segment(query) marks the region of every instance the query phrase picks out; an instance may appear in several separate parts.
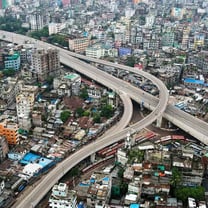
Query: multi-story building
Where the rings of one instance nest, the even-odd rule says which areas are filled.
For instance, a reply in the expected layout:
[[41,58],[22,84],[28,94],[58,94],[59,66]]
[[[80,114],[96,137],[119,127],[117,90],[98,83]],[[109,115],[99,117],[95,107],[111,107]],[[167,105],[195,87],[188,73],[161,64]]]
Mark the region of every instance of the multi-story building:
[[63,30],[66,26],[66,24],[64,23],[50,23],[48,26],[49,31],[49,35],[60,33],[62,29]]
[[69,190],[67,184],[63,183],[59,183],[58,185],[54,185],[52,189],[52,193],[49,199],[49,207],[54,208],[76,208],[77,206],[77,199],[76,192],[72,190]]
[[18,129],[19,129],[17,124],[13,122],[8,120],[5,120],[0,123],[0,136],[4,136],[6,139],[9,145],[14,145],[19,143],[19,138]]
[[158,74],[159,79],[161,79],[164,83],[166,86],[171,87],[172,87],[178,84],[180,80],[180,77],[181,71],[180,67],[176,66],[175,67],[173,66],[167,66],[163,67],[162,66],[159,70],[158,68],[159,76]]
[[80,75],[73,73],[68,73],[70,74],[66,74],[59,77],[54,78],[53,85],[53,87],[60,96],[65,96],[78,95],[79,93],[81,83],[81,79]]
[[69,46],[69,50],[71,50],[78,53],[83,52],[85,51],[88,46],[89,46],[90,42],[89,38],[83,37],[79,37],[81,38],[76,38],[70,39],[68,40]]
[[44,26],[48,25],[49,21],[49,17],[48,19],[47,14],[41,11],[36,11],[32,12],[29,16],[29,18],[31,29],[32,30],[41,30]]
[[33,50],[31,60],[31,65],[32,71],[34,75],[37,79],[37,81],[42,82],[46,80],[49,76],[53,76],[59,73],[60,67],[60,62],[59,53],[57,49],[53,49],[51,48],[46,50],[42,49]]
[[21,81],[18,81],[18,78],[17,78],[7,77],[9,78],[0,81],[0,98],[5,102],[7,107],[12,105],[14,103],[16,95],[20,90],[21,85]]
[[163,34],[162,37],[162,46],[173,46],[174,42],[174,32],[167,32]]
[[86,56],[94,58],[98,58],[98,59],[102,57],[104,57],[105,53],[105,47],[104,49],[103,45],[99,44],[95,44],[95,45],[87,47],[85,51]]
[[184,9],[183,8],[173,7],[171,11],[171,16],[173,16],[175,18],[179,19],[179,20],[183,18],[184,13]]
[[3,161],[3,160],[6,156],[9,150],[8,145],[8,143],[5,137],[4,136],[0,136],[0,162]]
[[19,70],[21,61],[20,60],[20,54],[17,52],[13,52],[13,51],[8,54],[4,56],[4,66],[6,69],[10,69]]
[[19,127],[23,129],[28,130],[31,128],[31,116],[30,116],[34,103],[35,98],[34,93],[33,93],[23,92],[25,93],[20,93],[20,94],[16,96],[16,103],[17,115]]
[[200,51],[200,52],[189,54],[188,59],[188,64],[193,64],[197,66],[198,68],[202,70],[202,74],[208,74],[208,52],[206,51]]
[[99,207],[104,207],[109,201],[111,191],[112,181],[111,177],[110,176],[97,173],[98,174],[92,175],[94,176],[90,179],[94,181],[90,186],[87,193],[87,206],[92,207],[98,208]]
[[186,50],[188,48],[189,38],[190,31],[190,27],[185,28],[183,30],[183,34],[182,39],[181,48]]
[[205,38],[205,34],[201,33],[197,34],[195,34],[194,37],[194,48],[203,47],[204,45]]

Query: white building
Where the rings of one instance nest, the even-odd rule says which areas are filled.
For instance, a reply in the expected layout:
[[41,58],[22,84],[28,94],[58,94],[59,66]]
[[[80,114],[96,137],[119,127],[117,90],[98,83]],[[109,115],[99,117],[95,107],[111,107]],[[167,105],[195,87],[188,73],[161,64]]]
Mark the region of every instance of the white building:
[[39,172],[42,168],[43,167],[39,164],[35,163],[30,163],[26,165],[25,165],[21,175],[20,176],[26,180],[30,179],[30,178],[36,174],[40,173]]
[[48,25],[50,18],[49,20],[49,16],[46,12],[45,14],[44,11],[39,11],[38,10],[31,12],[29,15],[29,21],[31,28],[31,30],[39,30],[43,29],[43,27]]
[[147,14],[146,21],[145,27],[151,28],[153,25],[155,21],[155,16],[152,14],[148,15]]
[[126,165],[128,160],[127,154],[126,151],[119,149],[118,148],[117,155],[117,161],[123,165]]
[[86,48],[85,52],[87,57],[98,58],[98,59],[102,57],[104,57],[105,53],[105,47],[104,49],[103,45],[99,44],[96,44],[92,46]]
[[77,199],[76,192],[72,190],[69,190],[67,184],[63,183],[59,183],[58,185],[54,185],[54,187],[52,189],[52,193],[49,199],[49,207],[54,208],[77,208]]
[[61,32],[61,30],[65,29],[66,25],[65,23],[50,23],[48,26],[49,31],[49,35],[56,34]]

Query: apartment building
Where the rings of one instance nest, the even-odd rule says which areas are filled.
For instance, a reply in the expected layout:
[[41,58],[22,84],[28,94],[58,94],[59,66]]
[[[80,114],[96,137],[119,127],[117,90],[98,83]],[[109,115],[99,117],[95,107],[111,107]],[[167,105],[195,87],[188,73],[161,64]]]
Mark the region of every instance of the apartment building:
[[29,130],[31,127],[31,119],[30,115],[34,104],[35,98],[34,93],[33,93],[23,92],[25,93],[21,93],[16,96],[16,103],[17,115],[19,127],[25,129],[25,130]]
[[16,95],[20,90],[21,85],[21,81],[18,80],[18,78],[15,78],[9,77],[0,81],[0,100],[1,98],[4,102],[6,106],[6,107],[10,106],[14,103]]
[[31,59],[31,66],[34,77],[38,79],[37,80],[38,82],[42,82],[46,80],[49,76],[53,76],[59,73],[60,67],[60,62],[59,53],[57,49],[54,49],[50,48],[46,50],[42,49],[37,49],[33,51]]
[[103,207],[109,202],[111,190],[112,184],[112,180],[110,176],[101,174],[102,173],[97,173],[92,175],[90,180],[95,182],[93,183],[92,183],[88,189],[87,194],[87,206],[90,207],[94,207],[96,208]]
[[66,26],[66,24],[64,23],[50,23],[48,26],[49,31],[49,35],[60,33],[62,29],[63,30]]
[[82,38],[73,38],[68,40],[69,46],[69,50],[71,50],[78,53],[83,52],[84,52],[89,45],[90,44],[90,40],[89,39],[85,37],[80,37]]
[[30,13],[29,16],[29,21],[31,28],[31,30],[40,30],[49,23],[49,17],[46,12],[45,14],[44,11],[34,11]]
[[80,75],[73,73],[68,73],[58,77],[54,78],[53,84],[53,88],[55,89],[59,96],[65,96],[78,95],[80,90],[81,80],[81,79]]
[[8,120],[3,120],[5,121],[0,122],[0,136],[5,136],[6,139],[9,145],[14,145],[19,143],[19,139],[18,130],[19,129],[17,124],[13,122]]
[[76,192],[72,190],[69,190],[68,185],[64,183],[60,183],[55,185],[54,185],[52,189],[52,193],[49,199],[49,207],[54,208],[76,208],[77,206],[77,199]]
[[20,60],[20,54],[17,52],[13,52],[13,51],[4,56],[4,65],[5,69],[10,69],[19,70],[21,61]]
[[98,59],[102,57],[104,57],[105,53],[105,49],[103,45],[101,44],[94,44],[93,46],[87,47],[85,51],[86,55],[86,56],[94,58],[98,58]]

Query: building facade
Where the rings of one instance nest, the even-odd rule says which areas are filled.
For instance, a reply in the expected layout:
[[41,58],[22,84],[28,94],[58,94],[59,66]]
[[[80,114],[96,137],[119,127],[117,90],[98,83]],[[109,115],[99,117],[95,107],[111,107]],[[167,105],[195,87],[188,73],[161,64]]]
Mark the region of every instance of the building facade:
[[20,60],[20,54],[16,52],[11,52],[13,53],[10,53],[4,56],[4,65],[5,69],[10,69],[19,70],[21,61]]
[[59,96],[65,96],[78,95],[80,90],[81,80],[81,79],[80,75],[73,73],[69,73],[64,75],[63,75],[59,77],[54,78],[53,84],[53,88],[54,88]]
[[9,150],[8,145],[8,143],[5,137],[4,136],[0,136],[0,162],[4,160],[5,159],[7,154]]
[[8,120],[5,120],[0,123],[0,136],[5,136],[6,139],[9,145],[15,145],[19,143],[19,138],[18,129],[19,129],[17,124]]
[[84,52],[89,45],[90,44],[90,40],[87,38],[73,38],[75,39],[70,39],[68,40],[69,46],[69,50],[71,50],[78,53],[83,52]]
[[76,208],[77,206],[77,199],[76,192],[68,189],[68,188],[67,184],[63,183],[59,183],[58,185],[54,185],[52,189],[52,193],[49,199],[49,207],[54,208]]
[[46,80],[49,76],[53,76],[59,73],[60,67],[60,62],[59,53],[57,49],[53,49],[51,48],[47,50],[42,49],[38,49],[36,50],[32,53],[31,62],[31,66],[34,77],[38,79],[37,80],[38,82],[42,82]]

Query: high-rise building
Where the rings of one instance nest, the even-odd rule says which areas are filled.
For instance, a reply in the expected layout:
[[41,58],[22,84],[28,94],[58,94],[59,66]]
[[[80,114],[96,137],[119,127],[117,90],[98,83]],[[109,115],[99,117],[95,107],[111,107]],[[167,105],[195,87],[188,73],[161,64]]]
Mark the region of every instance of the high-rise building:
[[35,99],[35,95],[34,92],[30,91],[32,92],[27,91],[29,92],[24,91],[26,92],[22,92],[16,96],[16,103],[17,115],[19,127],[25,130],[29,130],[31,127],[31,113],[34,103]]
[[51,48],[47,50],[41,49],[34,50],[31,57],[31,65],[32,71],[34,75],[37,79],[37,81],[42,82],[46,80],[49,76],[53,76],[59,73],[60,67],[60,62],[59,53],[57,49],[53,49]]
[[48,25],[50,20],[49,15],[41,11],[37,11],[39,10],[33,12],[29,15],[30,27],[31,25],[31,30],[40,30],[44,27]]

